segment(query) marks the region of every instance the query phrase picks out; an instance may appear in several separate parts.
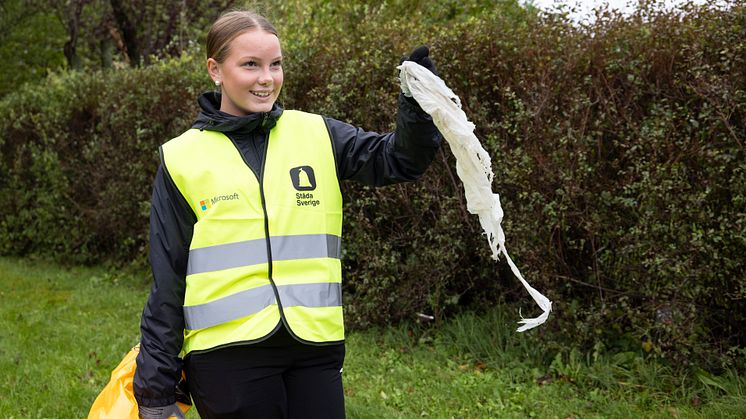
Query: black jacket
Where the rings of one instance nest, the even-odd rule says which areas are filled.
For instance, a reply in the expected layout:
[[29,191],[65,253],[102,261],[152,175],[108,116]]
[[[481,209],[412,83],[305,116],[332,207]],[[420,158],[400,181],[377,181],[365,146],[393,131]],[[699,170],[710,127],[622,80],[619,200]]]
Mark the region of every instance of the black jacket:
[[[150,259],[154,283],[141,318],[141,344],[134,381],[135,396],[141,406],[156,407],[175,403],[175,389],[181,374],[182,361],[178,356],[183,344],[184,317],[182,309],[184,300],[187,260],[196,216],[171,179],[162,162],[155,176],[150,221]],[[332,139],[339,181],[350,179],[372,186],[379,186],[416,179],[422,175],[433,159],[440,144],[441,136],[431,119],[415,102],[400,95],[396,129],[393,133],[381,134],[369,132],[328,117],[323,117]],[[198,99],[202,110],[192,128],[222,132],[230,138],[259,179],[261,179],[262,162],[269,131],[281,116],[283,110],[277,103],[270,112],[238,117],[219,111],[220,97],[218,93],[205,93]]]

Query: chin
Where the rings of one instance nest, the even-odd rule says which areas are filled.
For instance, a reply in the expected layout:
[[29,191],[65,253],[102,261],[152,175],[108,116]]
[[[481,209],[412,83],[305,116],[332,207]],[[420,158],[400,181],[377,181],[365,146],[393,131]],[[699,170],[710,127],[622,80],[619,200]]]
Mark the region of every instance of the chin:
[[258,113],[265,112],[263,113],[269,112],[272,110],[274,102],[272,104],[256,106],[253,106],[248,108],[251,114],[252,113]]

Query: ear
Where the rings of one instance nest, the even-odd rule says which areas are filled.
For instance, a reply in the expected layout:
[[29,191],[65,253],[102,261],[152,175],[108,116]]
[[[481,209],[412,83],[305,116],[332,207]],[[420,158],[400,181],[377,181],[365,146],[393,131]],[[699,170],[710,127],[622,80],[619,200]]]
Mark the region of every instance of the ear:
[[208,72],[213,81],[221,81],[222,83],[222,78],[220,68],[220,64],[216,60],[212,58],[208,58],[207,63]]

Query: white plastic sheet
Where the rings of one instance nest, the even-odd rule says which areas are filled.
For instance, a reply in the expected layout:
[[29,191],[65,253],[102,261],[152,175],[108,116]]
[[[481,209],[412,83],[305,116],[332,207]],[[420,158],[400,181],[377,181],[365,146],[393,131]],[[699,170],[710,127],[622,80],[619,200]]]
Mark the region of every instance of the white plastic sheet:
[[431,115],[435,124],[446,140],[456,158],[457,173],[464,186],[467,208],[470,213],[478,215],[481,226],[487,237],[493,259],[497,260],[500,253],[504,255],[513,273],[520,281],[543,312],[540,316],[533,318],[522,318],[518,332],[522,332],[537,326],[545,322],[551,310],[552,302],[534,288],[525,280],[507,252],[505,245],[505,236],[501,226],[503,214],[498,194],[492,192],[493,175],[490,156],[483,148],[473,132],[475,127],[468,119],[462,110],[460,100],[440,78],[425,68],[411,61],[404,61],[399,67],[402,90],[408,93],[418,102],[424,111]]

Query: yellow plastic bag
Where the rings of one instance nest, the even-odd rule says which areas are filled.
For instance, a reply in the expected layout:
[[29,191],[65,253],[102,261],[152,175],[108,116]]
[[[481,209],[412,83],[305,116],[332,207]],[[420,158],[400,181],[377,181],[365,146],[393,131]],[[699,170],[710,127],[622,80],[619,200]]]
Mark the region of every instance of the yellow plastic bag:
[[[139,351],[139,344],[134,347],[129,352],[112,372],[110,381],[95,400],[88,415],[88,419],[138,419],[138,407],[133,390],[133,379],[136,367],[136,358]],[[189,409],[192,404],[187,404],[188,398],[182,396],[182,401],[177,401],[178,406],[185,414]],[[180,385],[184,383],[183,373]]]

